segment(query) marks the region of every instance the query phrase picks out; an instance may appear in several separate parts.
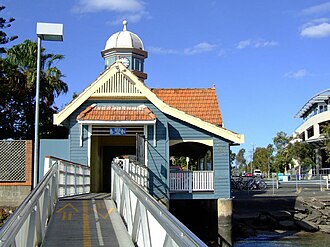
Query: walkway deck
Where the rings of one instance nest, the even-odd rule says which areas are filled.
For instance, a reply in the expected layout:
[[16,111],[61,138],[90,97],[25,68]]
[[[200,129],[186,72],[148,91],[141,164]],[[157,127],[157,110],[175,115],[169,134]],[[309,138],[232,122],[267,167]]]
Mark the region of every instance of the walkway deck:
[[85,194],[87,195],[69,197],[60,200],[57,204],[53,217],[52,217],[47,231],[42,246],[54,246],[59,247],[68,246],[72,247],[77,246],[82,246],[86,247],[93,246],[98,246],[127,247],[134,246],[122,220],[118,213],[114,203],[110,198],[110,194]]

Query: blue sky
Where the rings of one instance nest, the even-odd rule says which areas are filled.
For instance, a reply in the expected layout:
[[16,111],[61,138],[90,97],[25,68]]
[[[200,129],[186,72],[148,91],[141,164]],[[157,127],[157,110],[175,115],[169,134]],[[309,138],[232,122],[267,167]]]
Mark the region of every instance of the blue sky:
[[69,84],[69,93],[59,98],[56,103],[60,108],[70,101],[73,92],[80,92],[92,82],[103,71],[104,63],[100,53],[110,35],[122,29],[122,20],[128,19],[128,30],[137,34],[143,41],[149,56],[145,63],[145,72],[149,75],[146,84],[150,87],[166,88],[171,87],[191,88],[210,87],[215,84],[225,127],[231,130],[245,135],[245,143],[241,146],[251,153],[252,145],[259,147],[272,143],[272,139],[280,130],[290,134],[301,124],[301,120],[293,117],[310,97],[330,86],[330,1],[314,0],[177,0],[158,1],[142,0],[27,0],[15,1],[3,0],[2,4],[7,7],[1,14],[6,18],[13,16],[16,20],[6,33],[19,35],[19,39],[9,45],[20,43],[26,39],[36,40],[36,22],[52,22],[64,24],[64,42],[42,42],[47,51],[66,55],[65,59],[57,65],[66,76],[64,80]]

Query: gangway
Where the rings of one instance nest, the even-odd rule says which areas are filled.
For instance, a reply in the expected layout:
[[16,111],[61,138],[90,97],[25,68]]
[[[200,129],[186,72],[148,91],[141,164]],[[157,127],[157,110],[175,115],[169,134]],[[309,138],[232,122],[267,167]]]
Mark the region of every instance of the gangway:
[[133,163],[129,163],[124,167],[120,167],[118,162],[112,162],[112,194],[102,194],[90,193],[90,172],[89,167],[48,156],[46,162],[51,165],[49,170],[42,180],[23,202],[0,230],[0,247],[15,246],[87,246],[143,246],[149,247],[158,246],[206,246],[203,242],[171,214],[166,208],[151,197],[146,189],[146,170]]

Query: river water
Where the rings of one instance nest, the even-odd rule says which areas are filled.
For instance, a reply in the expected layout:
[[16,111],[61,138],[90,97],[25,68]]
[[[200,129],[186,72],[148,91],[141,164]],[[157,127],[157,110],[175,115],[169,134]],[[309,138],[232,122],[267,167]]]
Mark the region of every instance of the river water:
[[257,236],[239,240],[234,243],[233,247],[310,247],[308,246],[317,247],[330,247],[330,234],[325,233],[321,232],[310,233],[302,232],[297,233],[295,232],[289,232],[274,234],[275,233],[264,232],[266,233],[261,233]]

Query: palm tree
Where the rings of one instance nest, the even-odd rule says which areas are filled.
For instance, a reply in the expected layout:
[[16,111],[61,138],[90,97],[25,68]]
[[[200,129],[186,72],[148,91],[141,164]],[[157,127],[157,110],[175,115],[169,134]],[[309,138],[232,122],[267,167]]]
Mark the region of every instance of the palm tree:
[[[6,68],[1,76],[1,85],[6,90],[0,94],[5,97],[1,98],[0,111],[4,115],[11,118],[12,123],[7,123],[7,132],[3,133],[4,130],[0,128],[0,139],[4,138],[25,139],[32,139],[34,131],[34,110],[36,82],[37,60],[37,43],[26,39],[24,42],[7,50],[6,55],[2,62]],[[63,59],[63,55],[50,54],[45,53],[45,49],[41,49],[40,70],[40,129],[41,137],[49,134],[53,132],[54,128],[52,124],[52,115],[58,111],[54,103],[56,97],[63,93],[67,93],[68,89],[68,85],[62,80],[64,76],[60,70],[53,64]],[[1,123],[6,120],[0,117]]]

